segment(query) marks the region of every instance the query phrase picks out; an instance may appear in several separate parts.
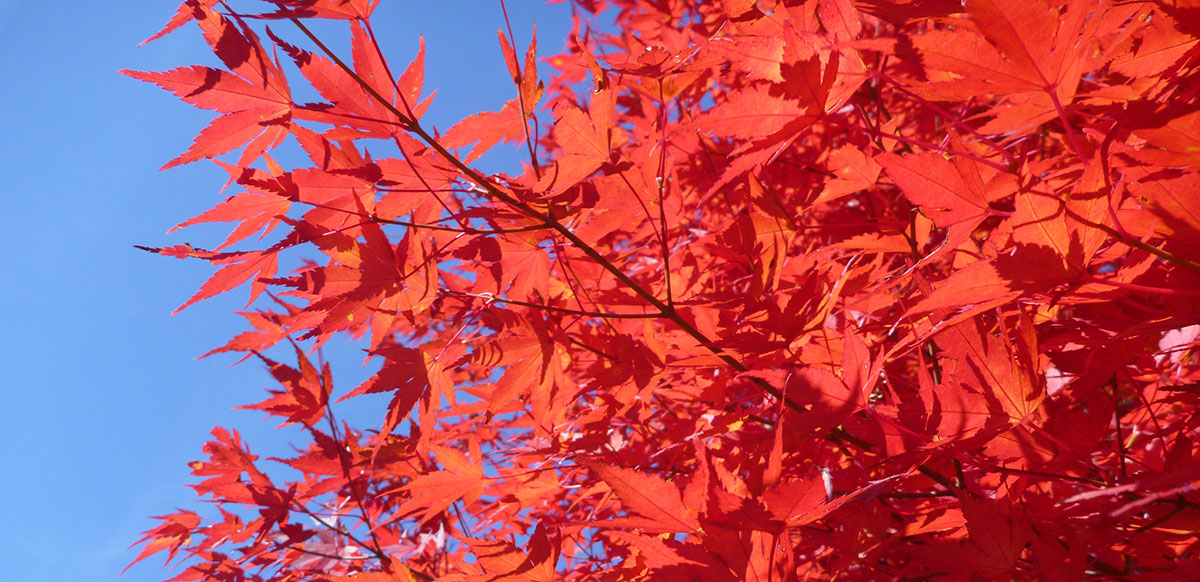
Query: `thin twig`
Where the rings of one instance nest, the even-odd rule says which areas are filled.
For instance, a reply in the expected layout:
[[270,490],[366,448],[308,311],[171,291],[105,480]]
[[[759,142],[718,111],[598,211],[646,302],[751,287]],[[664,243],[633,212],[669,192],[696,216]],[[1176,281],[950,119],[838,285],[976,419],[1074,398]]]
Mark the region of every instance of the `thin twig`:
[[656,174],[656,183],[659,211],[660,233],[663,259],[666,299],[668,305],[674,307],[674,302],[672,290],[670,260],[670,250],[665,205],[665,187],[666,183],[665,170],[666,128],[666,105],[661,81],[659,87],[659,155],[658,166]]
[[498,302],[571,315],[576,315],[586,317],[623,319],[654,319],[664,317],[660,313],[617,313],[584,311],[510,299],[490,294],[481,294],[442,289],[440,292],[445,294],[483,299],[489,302]]
[[285,545],[286,548],[295,551],[302,553],[340,561],[349,561],[368,560],[373,558],[376,556],[340,556],[309,550],[293,545]]
[[345,454],[348,446],[339,434],[330,400],[331,396],[329,387],[325,381],[325,374],[321,372],[319,383],[321,389],[326,411],[326,419],[330,428],[332,438],[337,451],[340,465],[348,487],[365,523],[374,546],[375,553],[384,564],[388,564],[392,561],[382,552],[382,546],[375,533],[375,528],[371,521],[362,498],[355,484],[355,480],[351,473],[351,465]]
[[413,228],[474,235],[500,235],[536,231],[549,229],[544,225],[533,225],[525,227],[520,227],[501,229],[482,229],[471,227],[452,227],[434,224],[403,221],[382,218],[373,213],[363,213],[313,202],[301,202],[315,207],[348,214],[360,217],[375,223],[409,227]]

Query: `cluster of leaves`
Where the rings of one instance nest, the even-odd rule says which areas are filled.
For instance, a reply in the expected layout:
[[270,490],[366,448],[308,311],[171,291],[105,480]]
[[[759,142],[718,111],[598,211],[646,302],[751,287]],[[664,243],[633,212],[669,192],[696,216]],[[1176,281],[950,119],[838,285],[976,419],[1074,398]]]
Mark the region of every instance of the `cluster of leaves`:
[[[266,12],[244,13],[216,0],[187,0],[160,35],[195,22],[226,68],[184,67],[165,72],[125,72],[220,114],[169,167],[209,158],[226,169],[240,192],[184,224],[234,222],[229,238],[211,251],[183,245],[148,250],[220,267],[185,306],[250,282],[249,329],[218,349],[260,359],[281,386],[255,408],[311,434],[294,457],[260,461],[235,433],[218,428],[193,467],[197,491],[219,514],[171,513],[145,535],[143,553],[186,557],[175,580],[690,580],[1167,579],[1199,571],[1200,369],[1200,6],[1184,1],[1002,0],[575,0],[576,26],[561,54],[539,59],[532,44],[522,58],[504,32],[499,44],[515,86],[513,99],[440,132],[420,121],[430,102],[423,84],[423,52],[401,72],[386,62],[371,26],[372,0],[273,0]],[[379,373],[344,394],[333,387],[329,365],[309,357],[333,337],[365,341]],[[333,401],[379,392],[391,396],[375,427],[352,427],[335,419]],[[519,173],[486,175],[471,164],[504,141],[530,156]],[[317,18],[347,21],[351,54],[332,51],[304,23]],[[288,139],[307,153],[307,167],[284,168],[272,155]],[[299,78],[323,101],[297,104],[290,87]],[[275,362],[263,352],[291,343],[296,363]],[[300,269],[277,273],[281,256],[303,258]]]

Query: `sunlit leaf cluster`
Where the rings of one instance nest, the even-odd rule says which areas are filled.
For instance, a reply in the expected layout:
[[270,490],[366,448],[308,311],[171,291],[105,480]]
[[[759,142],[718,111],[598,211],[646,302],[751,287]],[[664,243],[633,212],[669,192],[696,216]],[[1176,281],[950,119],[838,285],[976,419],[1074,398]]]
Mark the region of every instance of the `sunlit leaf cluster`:
[[[263,363],[278,384],[255,408],[308,435],[291,458],[259,458],[235,431],[219,427],[192,468],[201,505],[157,518],[137,560],[161,552],[180,561],[173,580],[264,581],[707,580],[1162,580],[1200,571],[1200,383],[1200,4],[1180,1],[1040,0],[577,0],[559,7],[576,17],[570,38],[520,45],[503,29],[497,46],[513,85],[494,106],[443,129],[424,121],[435,88],[425,86],[424,45],[410,63],[390,62],[381,49],[369,0],[186,1],[159,35],[200,31],[222,65],[127,73],[217,115],[168,167],[211,159],[228,173],[233,195],[183,224],[231,223],[229,237],[211,250],[183,243],[147,251],[212,263],[212,277],[180,307],[248,286],[247,329],[213,351]],[[321,346],[362,341],[376,373],[359,386],[338,384]],[[338,415],[339,401],[382,394],[375,424],[352,426]],[[521,168],[487,174],[477,160],[497,146],[522,151]],[[314,19],[332,19],[348,29],[348,50],[311,32]]]

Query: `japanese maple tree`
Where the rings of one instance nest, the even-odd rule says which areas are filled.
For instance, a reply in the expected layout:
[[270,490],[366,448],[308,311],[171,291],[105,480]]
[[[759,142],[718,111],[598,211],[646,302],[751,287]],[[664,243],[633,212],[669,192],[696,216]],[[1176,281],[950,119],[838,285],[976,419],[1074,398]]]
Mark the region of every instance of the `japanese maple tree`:
[[[1194,1],[1000,0],[573,0],[575,28],[558,53],[519,44],[503,21],[498,46],[514,85],[493,107],[442,129],[422,120],[434,91],[424,85],[424,51],[404,65],[386,59],[370,20],[378,0],[186,1],[157,37],[194,24],[224,66],[126,73],[218,115],[168,167],[210,159],[228,172],[234,195],[179,225],[231,222],[229,237],[211,250],[182,243],[146,251],[212,263],[214,274],[181,308],[249,283],[248,328],[214,351],[261,362],[278,383],[265,400],[247,405],[307,433],[293,457],[261,459],[236,431],[218,427],[192,470],[202,506],[157,517],[136,560],[161,552],[180,561],[173,580],[461,580],[1168,580],[1200,573],[1200,365],[1200,4]],[[375,374],[359,386],[339,385],[319,349],[329,342],[362,342]],[[353,427],[338,416],[338,402],[368,394],[386,394],[374,425]],[[501,143],[524,152],[523,167],[492,175],[477,168],[479,157]],[[328,44],[309,27],[313,19],[341,20],[349,30],[349,48]],[[308,159],[284,164],[285,142]]]

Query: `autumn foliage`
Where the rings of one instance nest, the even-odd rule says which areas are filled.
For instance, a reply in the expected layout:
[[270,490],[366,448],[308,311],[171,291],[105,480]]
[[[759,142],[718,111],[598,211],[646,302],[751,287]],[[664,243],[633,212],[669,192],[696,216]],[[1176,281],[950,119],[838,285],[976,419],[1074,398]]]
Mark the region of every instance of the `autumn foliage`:
[[[445,129],[422,121],[434,91],[424,85],[424,47],[410,64],[388,62],[371,23],[372,0],[276,0],[265,3],[188,0],[158,36],[194,23],[224,66],[127,73],[218,115],[168,167],[209,159],[229,172],[233,196],[180,225],[231,222],[229,237],[210,250],[184,243],[147,251],[212,263],[216,272],[181,308],[249,283],[248,329],[214,350],[261,362],[279,384],[251,408],[306,431],[292,458],[258,458],[235,431],[217,427],[192,469],[201,506],[158,517],[137,560],[159,552],[179,561],[173,580],[454,581],[529,580],[1177,580],[1200,573],[1200,343],[1200,5],[1194,0],[965,0],[574,0],[575,29],[558,53],[498,36],[514,89],[493,107]],[[360,341],[376,374],[357,387],[336,384],[321,345]],[[383,394],[374,426],[351,426],[337,417],[338,401]],[[476,168],[478,157],[501,144],[523,153],[523,168],[490,176]],[[339,45],[310,32],[312,19],[337,19],[349,29]],[[320,101],[297,102],[294,87]]]

